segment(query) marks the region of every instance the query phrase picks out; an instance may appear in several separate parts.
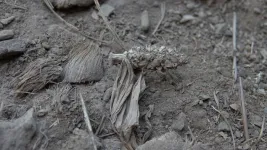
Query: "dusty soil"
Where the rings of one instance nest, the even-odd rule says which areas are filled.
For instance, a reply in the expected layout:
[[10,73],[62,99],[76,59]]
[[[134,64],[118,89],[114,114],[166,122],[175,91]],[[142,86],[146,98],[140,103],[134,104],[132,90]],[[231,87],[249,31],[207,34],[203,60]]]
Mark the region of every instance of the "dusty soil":
[[[233,149],[232,137],[229,128],[221,124],[224,120],[211,106],[217,107],[214,96],[215,92],[219,100],[221,110],[225,113],[233,131],[236,145],[240,149],[245,149],[244,144],[245,138],[243,132],[242,114],[240,107],[236,110],[231,108],[232,104],[240,105],[238,84],[234,84],[232,72],[232,35],[233,1],[216,1],[210,5],[206,1],[174,0],[166,0],[166,13],[163,21],[155,35],[151,35],[161,15],[160,10],[161,1],[147,0],[108,0],[104,2],[115,8],[109,19],[119,36],[129,48],[137,45],[142,46],[149,44],[155,44],[173,47],[188,56],[188,63],[180,66],[176,69],[168,70],[164,73],[155,70],[145,71],[145,79],[148,87],[139,101],[141,114],[147,111],[149,105],[154,105],[154,111],[151,117],[153,132],[149,139],[156,137],[176,128],[178,116],[182,111],[186,116],[184,129],[177,131],[184,139],[190,137],[189,130],[190,128],[196,141],[209,144],[212,149],[219,149],[226,150]],[[34,144],[35,146],[39,136],[46,135],[35,149],[82,149],[86,140],[81,135],[77,138],[79,129],[86,131],[83,115],[77,91],[82,93],[86,102],[94,131],[96,131],[103,116],[105,116],[104,129],[97,135],[103,149],[120,149],[120,142],[117,136],[113,134],[109,119],[109,100],[103,97],[112,87],[119,66],[109,66],[107,58],[109,52],[122,52],[121,48],[114,42],[109,45],[101,45],[102,53],[106,56],[105,67],[105,76],[98,82],[68,85],[70,89],[56,105],[53,101],[55,96],[62,88],[66,88],[66,84],[59,80],[52,84],[47,85],[44,89],[37,93],[29,93],[26,97],[18,98],[14,96],[14,89],[10,84],[14,78],[20,74],[29,63],[39,58],[55,55],[60,55],[64,58],[78,39],[82,37],[78,34],[69,32],[65,27],[47,8],[42,1],[36,0],[29,1],[27,0],[9,1],[10,5],[1,0],[0,5],[0,20],[14,15],[16,20],[3,28],[15,30],[15,39],[22,39],[27,41],[27,51],[21,56],[0,62],[0,81],[1,87],[0,98],[3,105],[1,120],[9,120],[20,117],[29,109],[33,107],[36,113],[41,135],[37,134],[27,148],[31,150]],[[243,82],[250,138],[258,137],[263,116],[263,109],[267,106],[266,97],[267,84],[266,63],[264,53],[267,49],[266,38],[267,20],[266,11],[267,3],[262,0],[243,0],[236,3],[238,34],[238,70]],[[57,11],[66,21],[89,33],[95,38],[99,38],[100,31],[106,28],[102,20],[93,18],[92,13],[97,10],[93,7],[75,8],[69,10]],[[143,10],[148,10],[150,22],[150,28],[148,33],[143,33],[140,28],[140,16]],[[146,130],[145,119],[140,117],[140,124],[135,133],[141,137]],[[257,149],[262,150],[266,149],[267,132],[264,132],[262,139],[257,145]],[[196,18],[184,23],[179,22],[184,15],[191,15]],[[103,40],[112,41],[112,35],[107,31]],[[26,9],[17,8],[15,4]]]

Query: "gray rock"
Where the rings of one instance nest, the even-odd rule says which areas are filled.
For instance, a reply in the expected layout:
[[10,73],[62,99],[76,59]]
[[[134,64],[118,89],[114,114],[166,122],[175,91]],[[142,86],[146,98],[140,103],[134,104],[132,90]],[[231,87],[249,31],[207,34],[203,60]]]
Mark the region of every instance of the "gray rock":
[[216,24],[215,27],[215,33],[218,34],[223,34],[223,36],[226,32],[227,28],[227,24],[225,23],[219,23],[221,24]]
[[179,131],[183,130],[183,129],[185,125],[186,120],[186,116],[182,111],[177,118],[173,123],[171,126],[172,129]]
[[205,101],[210,99],[210,96],[209,95],[201,94],[199,96],[199,100]]
[[49,42],[43,42],[42,45],[43,48],[47,50],[49,50],[51,48],[49,44],[47,43]]
[[15,18],[15,16],[10,16],[10,17],[0,20],[0,23],[4,24],[2,25],[7,25],[12,22]]
[[10,39],[14,37],[14,31],[12,30],[4,30],[0,31],[0,41],[6,40]]
[[180,21],[180,23],[185,23],[196,19],[194,16],[190,15],[184,15]]
[[255,14],[261,14],[261,10],[260,9],[256,7],[256,8],[253,9]]
[[103,145],[105,145],[105,150],[121,150],[121,147],[122,145],[120,141],[116,139],[104,139],[103,141]]
[[107,102],[110,100],[112,93],[113,88],[112,87],[108,89],[107,89],[104,94],[103,99],[106,103]]
[[141,17],[141,30],[145,32],[147,32],[149,29],[149,18],[148,11],[146,10],[142,12]]
[[184,144],[184,142],[182,142],[182,138],[177,133],[173,131],[174,132],[169,132],[159,137],[151,139],[153,140],[148,141],[144,144],[137,147],[136,150],[183,150]]
[[260,116],[256,115],[251,115],[250,118],[252,124],[257,126],[260,127],[261,127],[262,123],[262,118]]
[[23,54],[26,50],[26,44],[27,44],[25,40],[13,39],[11,40],[7,40],[0,42],[0,60],[3,59],[9,59],[11,57]]
[[104,16],[106,17],[110,16],[110,15],[114,10],[115,8],[112,6],[107,4],[103,4],[103,6],[102,4],[100,8]]
[[61,149],[67,150],[71,150],[75,149],[80,150],[93,150],[94,148],[94,143],[98,148],[102,147],[102,145],[97,137],[93,135],[94,137],[94,141],[92,141],[91,135],[89,135],[86,131],[76,128],[75,128],[72,135],[69,137],[65,143],[64,142],[62,146],[63,148]]
[[23,150],[32,149],[26,146],[31,142],[31,141],[36,131],[36,124],[35,120],[33,116],[33,109],[30,109],[21,117],[15,120],[7,121],[0,121],[0,149],[3,150]]
[[224,121],[223,121],[219,123],[218,128],[219,131],[230,131],[230,129],[226,122]]

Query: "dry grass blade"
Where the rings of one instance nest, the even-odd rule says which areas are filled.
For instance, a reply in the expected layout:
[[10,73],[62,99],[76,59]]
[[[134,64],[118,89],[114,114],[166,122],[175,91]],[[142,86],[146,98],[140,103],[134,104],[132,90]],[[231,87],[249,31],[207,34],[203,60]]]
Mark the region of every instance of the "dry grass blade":
[[125,44],[124,46],[123,42],[119,37],[115,31],[111,26],[109,23],[108,19],[105,17],[100,7],[100,5],[98,1],[99,0],[94,0],[96,7],[100,13],[101,16],[103,20],[107,27],[113,35],[115,37],[116,41],[121,47],[122,49],[127,50],[125,47]]
[[[69,59],[66,65],[65,65],[63,73],[64,73],[64,82],[76,83],[85,82],[96,81],[100,80],[103,76],[104,74],[103,61],[103,57],[101,53],[100,54],[100,50],[99,46],[89,41],[87,41],[83,43],[78,43],[76,47],[74,47],[70,53]],[[100,39],[102,39],[103,35],[103,31],[100,36],[101,36]]]
[[60,65],[61,62],[48,58],[40,58],[30,63],[22,73],[17,77],[13,80],[12,84],[14,85],[16,90],[17,96],[22,96],[26,93],[30,93],[39,91],[40,90],[45,87],[48,83],[52,83],[55,80],[59,78],[62,71],[62,67]]
[[152,34],[153,36],[157,31],[165,16],[166,6],[165,2],[164,1],[161,5],[161,17],[157,25]]
[[238,81],[237,80],[238,75],[237,72],[237,60],[236,55],[237,51],[236,46],[236,35],[237,37],[236,33],[236,29],[237,31],[236,26],[238,25],[236,25],[237,23],[236,18],[236,14],[234,11],[233,18],[233,70],[234,82]]
[[217,105],[218,110],[220,108],[219,105],[219,100],[217,96],[217,92],[215,90],[213,94],[214,95],[214,99]]
[[218,110],[213,106],[211,106],[213,109],[221,115],[228,126],[230,130],[232,138],[232,139],[234,150],[236,149],[235,146],[236,148],[235,139],[232,128],[230,124],[223,114],[222,113],[222,112]]
[[240,95],[242,114],[243,117],[242,118],[243,120],[244,132],[246,140],[249,140],[248,125],[247,118],[247,114],[246,112],[245,103],[243,89],[242,80],[240,76],[239,79],[239,83],[240,87],[239,85],[240,91]]
[[90,122],[89,115],[88,115],[84,100],[83,99],[81,92],[80,94],[80,98],[82,106],[82,110],[83,110],[85,122],[88,128],[89,133],[91,136],[92,142],[94,146],[94,150],[97,150],[97,147],[95,143],[95,139],[93,133],[92,127]]

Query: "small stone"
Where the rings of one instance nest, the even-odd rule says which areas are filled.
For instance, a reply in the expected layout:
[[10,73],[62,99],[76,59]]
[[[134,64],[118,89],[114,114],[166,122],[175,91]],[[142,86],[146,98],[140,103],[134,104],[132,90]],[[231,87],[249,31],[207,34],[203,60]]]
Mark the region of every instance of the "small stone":
[[47,42],[43,42],[42,44],[43,48],[46,48],[44,49],[49,50],[51,48],[49,44]]
[[[100,8],[104,16],[106,17],[110,16],[111,12],[112,14],[115,8],[112,6],[107,4],[103,4],[103,6],[102,4]],[[100,15],[100,12],[99,13]]]
[[144,144],[143,145],[139,145],[136,149],[137,150],[178,150],[183,149],[184,143],[183,144],[181,136],[177,134],[177,133],[173,131],[174,132],[169,132],[159,137],[153,138],[152,140],[148,141]]
[[223,121],[219,123],[218,128],[219,131],[230,131],[230,129],[226,122],[224,121]]
[[240,110],[239,109],[239,105],[238,105],[234,103],[235,104],[231,104],[230,107],[232,109],[236,111]]
[[149,18],[148,11],[146,10],[142,12],[141,17],[141,30],[145,32],[147,32],[149,29]]
[[199,100],[206,101],[210,99],[210,96],[204,94],[200,94],[202,95],[199,95]]
[[204,102],[201,100],[199,100],[199,105],[203,105]]
[[110,100],[112,93],[113,88],[112,87],[108,89],[107,89],[104,94],[103,99],[106,103],[107,102]]
[[251,117],[250,115],[251,124],[255,125],[259,127],[261,127],[262,123],[262,118],[260,116],[256,115],[252,115]]
[[235,136],[238,138],[242,137],[241,136],[241,132],[237,130],[236,132],[235,130]]
[[230,117],[229,113],[225,111],[221,111],[221,115],[227,119]]
[[11,39],[14,37],[14,31],[12,30],[3,30],[1,31],[0,32],[0,41]]
[[255,14],[261,14],[261,10],[259,8],[255,8],[253,9]]
[[184,15],[180,21],[180,23],[185,23],[196,19],[194,16],[190,15]]
[[48,110],[46,109],[42,109],[38,111],[37,114],[38,117],[44,117],[48,112]]
[[4,24],[2,25],[7,25],[12,22],[15,18],[15,16],[10,16],[10,17],[0,20],[0,23]]
[[9,59],[15,56],[23,54],[26,50],[26,41],[24,40],[14,39],[10,39],[12,40],[7,40],[0,42],[0,60],[3,59]]
[[266,91],[263,89],[259,89],[258,88],[257,93],[262,95],[266,95]]
[[225,35],[227,28],[227,24],[225,23],[219,23],[221,24],[216,24],[215,27],[216,30],[215,31],[216,34],[220,34]]
[[98,20],[99,20],[99,16],[96,11],[93,11],[91,15],[93,19]]
[[186,116],[182,111],[178,116],[176,120],[175,120],[171,126],[171,128],[178,131],[182,131],[185,125],[186,120]]

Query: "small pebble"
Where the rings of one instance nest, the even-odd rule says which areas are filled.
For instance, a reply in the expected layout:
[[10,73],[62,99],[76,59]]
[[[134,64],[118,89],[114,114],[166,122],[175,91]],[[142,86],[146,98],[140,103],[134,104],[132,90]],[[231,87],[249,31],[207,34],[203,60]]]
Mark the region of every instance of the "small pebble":
[[191,21],[195,19],[195,17],[191,15],[184,15],[180,21],[180,23],[185,23]]
[[106,103],[107,102],[110,100],[112,93],[113,88],[112,87],[108,89],[107,89],[104,94],[103,99]]
[[218,130],[221,131],[230,131],[230,129],[226,122],[223,121],[219,123],[221,124],[218,125]]
[[0,21],[3,25],[7,25],[12,22],[15,18],[15,16],[10,16],[10,17],[0,20]]
[[48,113],[47,109],[42,109],[38,111],[37,114],[38,117],[42,117],[46,115]]
[[148,11],[146,10],[142,12],[141,17],[141,30],[145,32],[147,32],[149,29],[149,20]]
[[11,39],[14,37],[14,31],[12,30],[3,30],[1,31],[0,32],[0,41]]
[[115,8],[113,6],[106,4],[102,4],[104,5],[101,5],[100,9],[101,9],[104,16],[106,17],[110,16],[113,12]]
[[171,126],[172,129],[179,131],[183,130],[184,126],[185,126],[186,118],[186,113],[185,115],[182,111],[177,118],[173,123]]
[[261,14],[261,10],[258,8],[254,8],[254,13],[257,14]]
[[51,48],[49,44],[47,42],[43,42],[42,44],[43,48],[46,48],[44,49],[49,50]]

